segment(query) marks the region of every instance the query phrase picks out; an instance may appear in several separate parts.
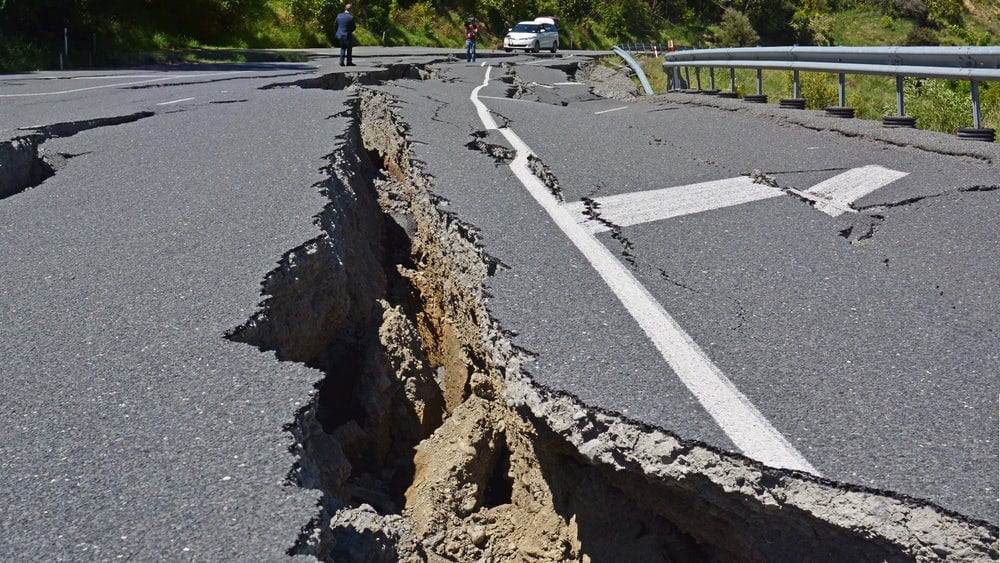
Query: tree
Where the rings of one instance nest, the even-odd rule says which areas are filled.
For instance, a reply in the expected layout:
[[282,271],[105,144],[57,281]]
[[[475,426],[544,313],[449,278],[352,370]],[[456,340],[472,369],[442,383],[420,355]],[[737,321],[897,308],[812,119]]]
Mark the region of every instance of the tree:
[[758,45],[760,38],[750,21],[747,15],[729,6],[723,13],[720,30],[716,36],[716,40],[719,47],[746,47]]

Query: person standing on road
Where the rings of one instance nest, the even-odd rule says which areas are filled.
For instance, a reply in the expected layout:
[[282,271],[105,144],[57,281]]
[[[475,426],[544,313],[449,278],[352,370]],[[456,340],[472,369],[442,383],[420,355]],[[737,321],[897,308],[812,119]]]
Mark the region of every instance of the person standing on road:
[[480,30],[479,26],[474,18],[471,17],[466,19],[465,33],[467,62],[474,62],[476,59],[476,42]]
[[340,66],[345,66],[346,59],[346,66],[355,66],[352,61],[353,39],[353,33],[356,28],[355,18],[351,13],[352,4],[345,4],[344,11],[338,14],[335,20],[336,26],[336,37],[340,46],[340,56],[339,60]]

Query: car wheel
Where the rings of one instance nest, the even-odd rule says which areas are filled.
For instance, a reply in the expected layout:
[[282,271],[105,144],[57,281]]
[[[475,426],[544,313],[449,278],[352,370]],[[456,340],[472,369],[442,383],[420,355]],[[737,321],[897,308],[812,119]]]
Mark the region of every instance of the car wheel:
[[556,52],[558,48],[558,41],[553,41],[550,50],[551,53],[556,53]]
[[541,52],[540,51],[540,46],[538,42],[536,40],[533,45],[532,52],[537,53]]
[[510,48],[504,48],[504,51],[508,53],[509,53],[513,50]]

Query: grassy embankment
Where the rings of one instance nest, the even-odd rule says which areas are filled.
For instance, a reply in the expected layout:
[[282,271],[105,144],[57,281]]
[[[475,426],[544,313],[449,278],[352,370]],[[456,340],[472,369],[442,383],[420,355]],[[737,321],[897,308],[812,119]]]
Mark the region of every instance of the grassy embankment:
[[[919,128],[955,134],[958,127],[972,127],[972,108],[970,86],[968,81],[935,80],[907,78],[904,87],[905,113],[915,117]],[[862,46],[903,44],[915,23],[901,18],[892,18],[872,12],[853,10],[832,15],[831,29],[837,30],[835,44]],[[891,77],[860,75],[847,75],[845,89],[847,106],[856,108],[857,118],[879,120],[884,116],[896,114],[895,80]],[[961,26],[945,30],[938,37],[942,45],[966,45],[969,38],[996,44],[1000,38],[991,36],[988,30],[997,26],[998,14],[982,12],[977,18],[967,13]],[[806,98],[809,110],[838,105],[837,75],[821,73],[802,72],[800,76],[801,96]],[[1000,130],[1000,82],[985,82],[980,85],[981,107],[983,126]],[[764,71],[763,76],[763,91],[772,103],[777,104],[780,99],[792,97],[793,79],[790,71]],[[655,91],[662,92],[667,89],[667,79],[660,64],[661,60],[643,56],[641,64]],[[736,89],[739,94],[756,93],[756,71],[740,69],[736,73]],[[728,71],[716,72],[716,88],[729,89]],[[708,88],[708,72],[702,72],[702,86]]]

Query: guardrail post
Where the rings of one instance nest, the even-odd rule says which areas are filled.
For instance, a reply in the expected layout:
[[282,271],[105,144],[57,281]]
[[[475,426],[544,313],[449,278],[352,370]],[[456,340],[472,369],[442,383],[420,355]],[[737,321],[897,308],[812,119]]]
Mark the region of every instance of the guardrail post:
[[897,108],[897,115],[901,117],[905,115],[904,110],[904,77],[899,75],[895,76],[896,84]]
[[[735,68],[731,67],[729,69],[730,78],[729,91],[720,91],[715,89],[714,78],[714,73],[713,76],[713,81],[712,88],[718,97],[732,99],[739,97],[736,91],[735,78]],[[713,73],[714,71],[714,67],[712,67]]]
[[684,80],[685,86],[686,88],[690,88],[690,76],[689,67],[685,66],[684,69]]
[[899,114],[895,116],[887,116],[883,117],[883,125],[888,127],[911,128],[915,127],[915,118],[911,116],[906,116],[904,112],[904,77],[901,75],[896,75],[897,113]]
[[702,89],[700,77],[700,67],[695,67],[696,81],[697,86],[696,89],[701,93]]
[[743,99],[745,102],[754,103],[767,103],[767,96],[763,94],[763,90],[762,69],[756,69],[757,77],[757,94],[746,94]]
[[967,139],[984,141],[992,143],[995,142],[995,130],[991,128],[983,128],[980,108],[979,85],[977,80],[970,80],[972,99],[974,128],[959,128],[957,132],[957,136],[962,139]]
[[855,113],[855,109],[850,107],[846,107],[846,88],[845,73],[838,73],[838,99],[839,105],[825,108],[826,115],[842,118],[853,118]]
[[779,100],[779,107],[786,109],[805,109],[806,105],[806,100],[800,96],[800,77],[798,69],[793,69],[793,97],[789,99],[783,98]]
[[979,84],[977,80],[970,81],[971,89],[973,116],[974,127],[978,129],[982,128],[982,124],[979,89]]
[[838,99],[840,107],[846,107],[846,98],[845,77],[845,73],[839,73],[838,78]]
[[710,90],[713,92],[717,92],[716,85],[715,87],[715,82],[714,67],[710,67],[709,72],[710,70]]

